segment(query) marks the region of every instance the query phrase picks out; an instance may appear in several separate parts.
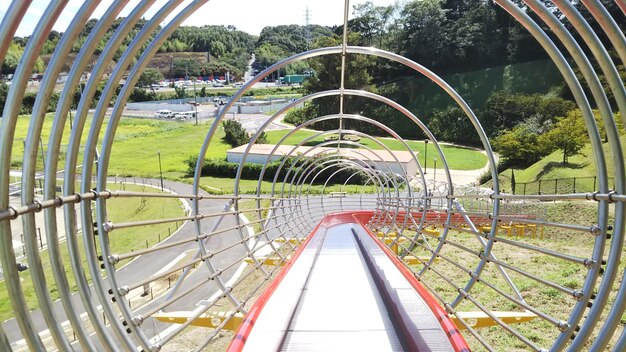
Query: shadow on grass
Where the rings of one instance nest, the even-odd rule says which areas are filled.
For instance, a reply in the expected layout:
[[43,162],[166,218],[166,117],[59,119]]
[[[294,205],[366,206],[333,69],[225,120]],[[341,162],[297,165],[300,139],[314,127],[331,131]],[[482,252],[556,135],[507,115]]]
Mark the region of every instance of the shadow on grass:
[[569,162],[565,163],[561,162],[548,162],[538,174],[536,175],[535,180],[543,179],[541,178],[550,172],[555,169],[565,169],[574,170],[581,169],[587,166],[590,162],[577,163],[573,163]]

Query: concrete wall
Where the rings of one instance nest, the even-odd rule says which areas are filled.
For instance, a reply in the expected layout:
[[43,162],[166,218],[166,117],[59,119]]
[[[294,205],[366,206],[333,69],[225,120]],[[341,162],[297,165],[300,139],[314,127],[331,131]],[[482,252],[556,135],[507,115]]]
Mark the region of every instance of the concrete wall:
[[[265,104],[243,105],[235,105],[229,109],[228,113],[249,114],[261,114],[265,113],[279,110],[283,108],[291,102],[287,101],[283,101],[279,103],[267,101]],[[218,108],[218,114],[223,109],[223,105]],[[301,107],[301,104],[297,106],[297,107]]]
[[194,109],[193,105],[187,104],[177,104],[163,103],[143,102],[138,103],[127,103],[126,110],[134,110],[149,111],[168,110],[176,112],[193,111]]
[[[268,155],[262,154],[248,154],[246,161],[246,163],[250,163],[263,164],[268,160]],[[227,152],[227,161],[235,163],[241,163],[243,155],[240,153],[235,153]],[[279,155],[274,155],[269,159],[273,162],[278,160],[283,156]]]

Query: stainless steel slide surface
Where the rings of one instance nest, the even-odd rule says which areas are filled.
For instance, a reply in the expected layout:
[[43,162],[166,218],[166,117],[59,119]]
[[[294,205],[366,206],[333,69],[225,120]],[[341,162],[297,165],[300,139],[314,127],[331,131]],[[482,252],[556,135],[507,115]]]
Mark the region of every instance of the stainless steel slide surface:
[[400,351],[409,350],[432,351],[452,351],[453,347],[434,313],[365,229],[357,221],[319,226],[263,308],[246,340],[244,351],[268,351],[273,350],[296,351]]

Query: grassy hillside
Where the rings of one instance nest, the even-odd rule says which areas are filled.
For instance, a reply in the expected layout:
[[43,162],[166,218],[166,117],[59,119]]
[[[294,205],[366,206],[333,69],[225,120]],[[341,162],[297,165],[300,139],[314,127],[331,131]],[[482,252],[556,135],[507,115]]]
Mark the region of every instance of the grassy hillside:
[[[552,153],[536,163],[525,169],[514,169],[516,183],[530,182],[542,180],[546,180],[572,178],[593,177],[597,174],[596,170],[595,157],[592,151],[591,145],[587,144],[578,155],[570,156],[567,164],[562,163],[563,155],[561,151],[556,151]],[[603,150],[606,158],[607,172],[610,178],[614,178],[614,164],[608,143],[603,143]],[[512,170],[508,169],[500,173],[499,181],[501,182],[501,188],[509,191]],[[626,136],[622,136],[620,141],[622,145],[622,152],[626,154]],[[490,186],[492,182],[489,182],[485,185]]]
[[[525,170],[516,173],[516,180],[523,182],[528,182],[543,179],[596,176],[596,171],[595,158],[592,151],[590,143],[583,148],[580,154],[570,157],[567,164],[562,164],[563,153],[559,151],[554,152]],[[607,158],[606,162],[609,176],[613,178],[614,172],[614,165],[610,151],[609,144],[605,143],[602,147]],[[626,140],[626,136],[621,137],[622,148],[622,152],[626,151],[624,143]]]
[[[549,59],[487,68],[479,70],[441,75],[443,79],[455,89],[469,104],[473,109],[481,109],[491,94],[495,91],[506,89],[513,93],[521,92],[528,93],[546,93],[552,88],[561,84],[562,78],[555,66]],[[456,105],[449,96],[427,78],[419,76],[404,79],[398,82],[404,94],[410,98],[405,105],[409,110],[427,113],[434,109],[442,109]]]

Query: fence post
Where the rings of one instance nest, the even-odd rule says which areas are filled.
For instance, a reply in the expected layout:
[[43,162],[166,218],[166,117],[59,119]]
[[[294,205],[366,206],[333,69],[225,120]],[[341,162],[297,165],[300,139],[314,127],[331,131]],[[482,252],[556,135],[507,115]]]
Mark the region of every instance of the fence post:
[[526,187],[527,183],[524,183],[523,192],[524,195],[526,195]]
[[554,194],[558,194],[558,179],[559,178],[555,179],[555,181]]
[[43,249],[43,244],[42,240],[41,231],[39,227],[38,226],[37,230],[39,238],[40,245],[40,249]]
[[538,194],[542,194],[541,191],[541,178],[538,183]]
[[148,240],[145,241],[146,244],[146,248],[148,248]]
[[596,190],[596,184],[597,176],[594,176],[593,192],[597,191]]
[[574,177],[573,180],[573,193],[576,193],[576,177]]

